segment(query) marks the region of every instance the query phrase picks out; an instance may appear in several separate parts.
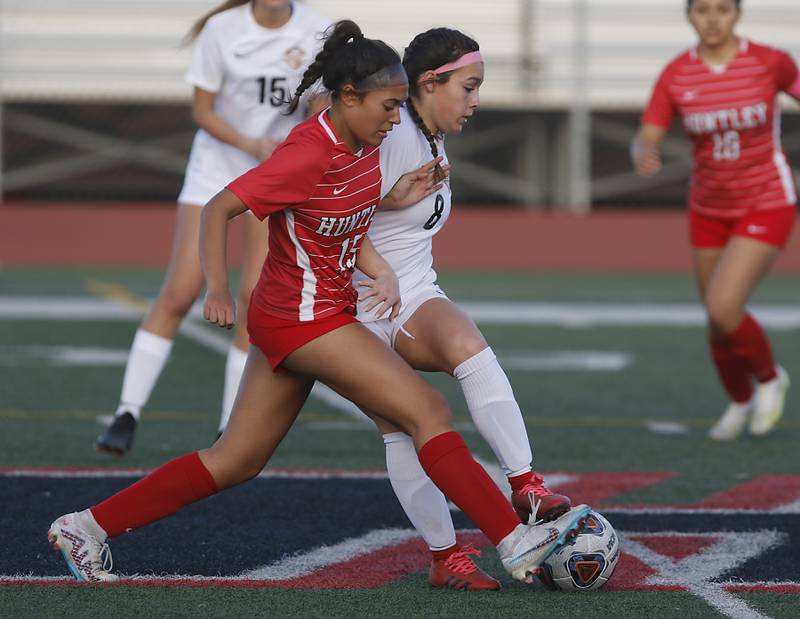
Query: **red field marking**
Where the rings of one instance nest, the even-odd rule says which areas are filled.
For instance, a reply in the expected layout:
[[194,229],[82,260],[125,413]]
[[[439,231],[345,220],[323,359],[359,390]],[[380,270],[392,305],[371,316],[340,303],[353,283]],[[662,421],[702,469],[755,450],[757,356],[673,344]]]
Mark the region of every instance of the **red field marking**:
[[[585,217],[497,207],[467,208],[458,206],[435,242],[436,265],[441,268],[616,270],[637,271],[689,271],[691,267],[685,210],[603,209]],[[0,205],[0,263],[23,265],[120,265],[162,267],[166,265],[173,235],[175,206],[168,203],[94,203],[90,204],[13,202]],[[800,244],[794,236],[775,265],[776,271],[800,273]],[[241,259],[240,230],[234,230],[229,244],[232,263]],[[476,251],[465,251],[465,247],[480,248]]]
[[800,501],[800,475],[790,475],[763,475],[749,481],[723,491],[703,501],[683,506],[684,507],[699,509],[708,508],[737,508],[767,510],[774,509]]
[[660,483],[676,475],[670,472],[628,472],[618,473],[593,473],[577,474],[575,478],[565,483],[552,485],[560,492],[571,497],[573,504],[585,503],[599,507],[618,507],[614,505],[609,505],[604,502],[623,494]]
[[633,536],[630,538],[646,546],[657,553],[677,561],[700,552],[705,549],[713,545],[717,542],[716,538],[705,536],[680,536],[668,535],[660,536],[652,534],[645,536]]

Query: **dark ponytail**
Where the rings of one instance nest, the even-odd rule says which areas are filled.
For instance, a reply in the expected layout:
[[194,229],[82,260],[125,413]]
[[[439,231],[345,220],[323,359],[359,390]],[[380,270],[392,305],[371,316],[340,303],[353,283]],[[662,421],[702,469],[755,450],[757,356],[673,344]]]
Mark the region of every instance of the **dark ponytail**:
[[[419,93],[419,78],[424,73],[456,60],[465,54],[479,50],[479,45],[474,39],[456,30],[445,28],[434,28],[420,34],[415,37],[404,51],[403,64],[409,80],[409,89],[411,97],[406,101],[406,107],[413,121],[429,143],[432,155],[435,159],[439,154],[433,134],[425,124],[412,102],[412,97]],[[453,72],[439,74],[436,81],[442,83],[446,83]],[[441,180],[445,177],[442,168],[437,165],[435,172],[437,180]]]
[[323,86],[331,93],[332,101],[337,99],[344,85],[357,83],[364,78],[386,67],[401,62],[398,54],[383,41],[365,38],[357,24],[349,20],[342,20],[333,25],[325,34],[325,44],[305,72],[289,106],[288,113],[295,111],[299,104],[301,95],[321,78]]

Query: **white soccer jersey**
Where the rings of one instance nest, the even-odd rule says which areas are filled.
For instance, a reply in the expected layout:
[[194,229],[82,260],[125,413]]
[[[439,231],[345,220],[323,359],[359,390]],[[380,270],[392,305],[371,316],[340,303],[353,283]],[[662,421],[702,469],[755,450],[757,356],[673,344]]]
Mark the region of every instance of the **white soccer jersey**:
[[[282,141],[294,126],[305,118],[307,110],[302,105],[291,116],[283,114],[304,72],[321,46],[321,34],[332,22],[306,5],[294,2],[291,19],[281,28],[264,28],[255,21],[250,3],[214,15],[206,23],[196,42],[191,63],[186,76],[188,83],[215,94],[215,110],[219,116],[242,134],[255,138],[264,137]],[[195,137],[179,202],[203,204],[232,180],[259,163],[250,155],[213,137],[201,128]]]
[[[415,291],[436,281],[436,274],[433,268],[432,239],[448,219],[451,208],[451,193],[448,179],[441,190],[409,208],[394,210],[377,210],[367,234],[377,250],[391,266],[399,278],[401,296],[403,300],[413,297]],[[380,158],[382,177],[382,196],[386,195],[401,176],[422,166],[433,159],[429,144],[404,107],[400,111],[401,123],[394,127],[380,146]],[[377,319],[373,312],[365,313],[363,301],[358,304],[358,318],[362,323]],[[437,138],[437,150],[447,164],[443,138]],[[367,277],[357,270],[353,278],[356,285]]]

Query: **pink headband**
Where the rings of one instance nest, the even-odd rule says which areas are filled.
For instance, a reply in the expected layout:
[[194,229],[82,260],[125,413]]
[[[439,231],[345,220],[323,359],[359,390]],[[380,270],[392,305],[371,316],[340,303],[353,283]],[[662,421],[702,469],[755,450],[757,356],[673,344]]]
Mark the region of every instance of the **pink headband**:
[[483,60],[479,51],[473,51],[463,55],[454,61],[443,65],[432,71],[435,73],[440,74],[456,70],[468,65],[484,61]]

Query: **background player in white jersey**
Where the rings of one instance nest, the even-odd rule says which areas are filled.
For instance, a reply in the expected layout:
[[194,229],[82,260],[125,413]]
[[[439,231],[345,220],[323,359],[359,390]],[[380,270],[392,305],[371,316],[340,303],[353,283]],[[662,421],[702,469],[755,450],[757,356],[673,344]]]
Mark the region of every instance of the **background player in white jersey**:
[[[405,50],[403,61],[409,80],[410,97],[401,111],[401,122],[380,146],[384,198],[368,233],[370,240],[399,277],[402,304],[399,316],[394,322],[369,312],[370,294],[361,295],[358,318],[417,370],[445,372],[458,378],[477,429],[490,445],[512,486],[512,501],[519,516],[526,522],[531,511],[531,497],[539,504],[538,517],[549,521],[570,510],[569,498],[548,491],[541,476],[532,472],[532,455],[524,421],[509,382],[497,359],[473,321],[437,287],[432,254],[432,238],[447,221],[451,206],[451,191],[443,170],[438,164],[434,172],[432,193],[411,207],[392,209],[394,199],[413,185],[402,183],[390,191],[401,176],[419,176],[418,168],[433,158],[447,165],[443,134],[460,132],[479,105],[479,90],[485,73],[477,42],[461,32],[438,27],[416,36]],[[404,509],[433,552],[429,581],[439,587],[490,589],[500,587],[496,581],[479,570],[468,555],[477,551],[459,549],[446,499],[421,468],[411,437],[381,418],[376,422],[383,434],[390,480]],[[354,282],[364,283],[365,276],[357,271]]]
[[[194,87],[192,111],[199,128],[193,142],[183,187],[178,198],[177,220],[171,257],[160,293],[136,332],[127,363],[120,401],[112,424],[96,441],[97,450],[121,454],[130,449],[141,408],[146,404],[169,356],[177,330],[204,287],[198,251],[200,208],[229,182],[270,156],[273,150],[306,115],[309,106],[304,105],[290,115],[283,114],[283,105],[294,91],[320,44],[320,34],[331,22],[307,6],[288,0],[228,0],[198,20],[189,32],[188,40],[198,39],[186,78]],[[238,306],[246,308],[266,254],[267,226],[250,216],[245,222],[245,248]],[[247,357],[248,339],[245,322],[240,322],[227,357],[220,429],[227,423]]]

